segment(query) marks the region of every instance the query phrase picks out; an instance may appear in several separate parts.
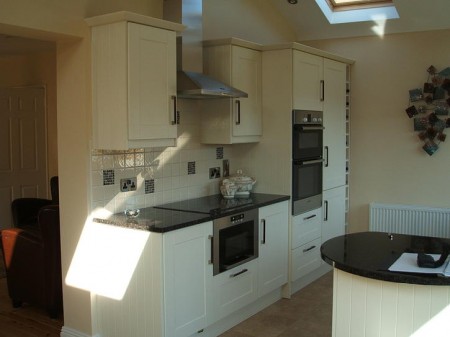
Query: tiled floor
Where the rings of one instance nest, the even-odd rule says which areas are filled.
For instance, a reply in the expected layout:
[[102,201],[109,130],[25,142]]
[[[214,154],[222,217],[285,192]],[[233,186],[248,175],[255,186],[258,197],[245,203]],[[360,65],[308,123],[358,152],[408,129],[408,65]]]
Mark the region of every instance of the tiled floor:
[[331,336],[332,317],[332,272],[330,272],[293,295],[290,300],[286,299],[282,299],[223,334],[219,337],[327,337]]

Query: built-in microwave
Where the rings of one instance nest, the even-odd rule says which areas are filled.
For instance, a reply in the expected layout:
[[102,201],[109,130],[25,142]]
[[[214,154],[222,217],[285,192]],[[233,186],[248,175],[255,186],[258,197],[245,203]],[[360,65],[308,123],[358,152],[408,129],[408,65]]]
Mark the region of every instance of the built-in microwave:
[[321,207],[322,203],[323,143],[323,115],[321,111],[293,110],[292,129],[292,214],[297,215]]
[[258,257],[258,209],[254,209],[247,211],[238,213],[213,220],[213,236],[211,237],[212,253],[213,275],[217,275]]

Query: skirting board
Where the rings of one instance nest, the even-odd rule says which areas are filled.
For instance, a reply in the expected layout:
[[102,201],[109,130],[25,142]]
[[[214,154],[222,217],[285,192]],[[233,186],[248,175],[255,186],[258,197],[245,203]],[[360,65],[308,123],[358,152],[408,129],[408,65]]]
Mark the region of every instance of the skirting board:
[[64,326],[63,325],[60,336],[63,337],[101,337],[98,335],[94,335],[94,336],[83,333],[71,328]]

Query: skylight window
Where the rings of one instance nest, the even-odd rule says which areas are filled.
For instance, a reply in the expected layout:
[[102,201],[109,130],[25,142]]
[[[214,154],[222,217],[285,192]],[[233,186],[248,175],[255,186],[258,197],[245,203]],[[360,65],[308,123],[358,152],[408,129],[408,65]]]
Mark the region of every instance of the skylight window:
[[328,20],[332,24],[368,21],[378,22],[376,23],[384,22],[389,19],[400,18],[392,0],[315,0],[318,5]]

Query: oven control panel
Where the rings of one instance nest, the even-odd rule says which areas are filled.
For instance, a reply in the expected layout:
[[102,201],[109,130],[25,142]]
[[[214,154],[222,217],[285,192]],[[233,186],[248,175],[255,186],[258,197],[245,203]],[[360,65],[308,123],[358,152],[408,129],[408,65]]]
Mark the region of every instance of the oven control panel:
[[323,121],[323,112],[321,111],[315,111],[297,110],[293,110],[293,124],[297,124],[308,125],[308,124],[315,125],[319,124],[321,125]]
[[245,218],[244,213],[240,213],[242,214],[235,215],[230,217],[230,220],[232,224],[234,224],[242,222],[244,219]]

